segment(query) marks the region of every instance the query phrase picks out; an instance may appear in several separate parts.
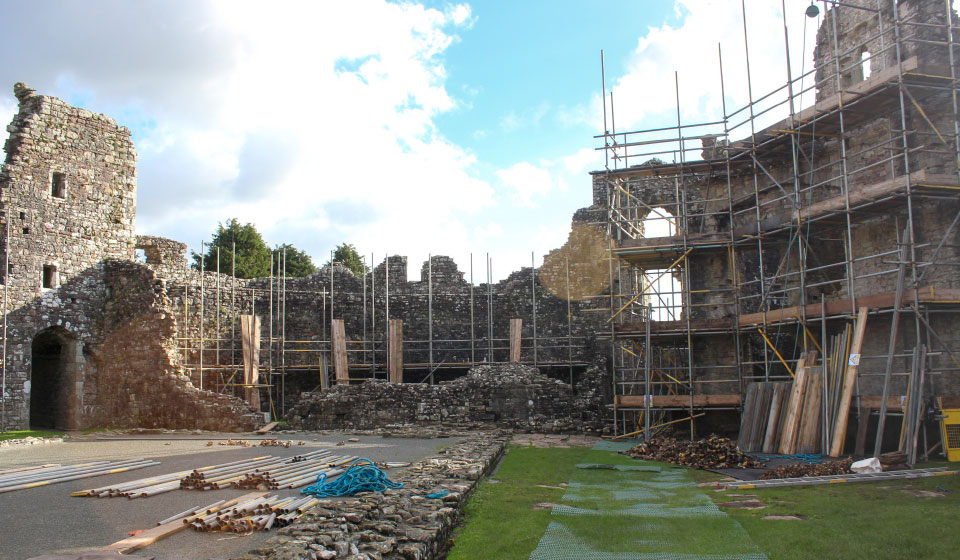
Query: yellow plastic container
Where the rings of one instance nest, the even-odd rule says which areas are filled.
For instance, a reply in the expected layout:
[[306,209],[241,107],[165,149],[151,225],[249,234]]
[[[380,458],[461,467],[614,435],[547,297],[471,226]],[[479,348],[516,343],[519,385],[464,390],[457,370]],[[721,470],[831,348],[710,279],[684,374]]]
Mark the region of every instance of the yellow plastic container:
[[943,439],[946,445],[947,457],[948,461],[955,462],[960,461],[960,409],[942,409],[942,413],[944,417],[941,422],[943,434]]

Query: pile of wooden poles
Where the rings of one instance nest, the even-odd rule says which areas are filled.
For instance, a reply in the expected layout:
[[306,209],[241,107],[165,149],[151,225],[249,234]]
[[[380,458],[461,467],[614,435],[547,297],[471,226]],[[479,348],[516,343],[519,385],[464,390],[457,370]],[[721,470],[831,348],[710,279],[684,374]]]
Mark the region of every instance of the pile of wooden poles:
[[[291,465],[283,465],[272,467],[246,474],[244,478],[238,481],[235,486],[241,489],[252,489],[269,490],[291,488],[296,488],[315,481],[319,473],[318,468],[341,466],[356,460],[358,456],[337,456],[326,458],[320,466],[315,462],[305,464],[299,463]],[[344,469],[336,468],[323,471],[329,479],[342,473]]]
[[271,460],[281,460],[281,458],[270,456],[262,456],[255,458],[204,467],[198,469],[181,471],[127,482],[74,492],[70,496],[85,497],[126,497],[131,499],[151,496],[176,490],[180,488],[182,479],[198,471],[204,472],[211,471],[217,471],[239,465],[256,464],[260,462]]
[[269,529],[275,526],[280,527],[288,525],[310,508],[319,503],[320,500],[312,496],[282,498],[275,496],[257,498],[186,521],[193,530],[202,532],[219,531],[229,531],[237,533],[244,533]]
[[180,489],[206,490],[232,487],[269,489],[294,488],[305,485],[315,480],[319,473],[324,472],[330,477],[339,474],[342,470],[333,468],[357,459],[349,456],[331,456],[328,450],[319,450],[310,453],[289,457],[263,456],[161,475],[75,492],[71,496],[88,497],[126,497],[130,499],[148,497]]
[[178,484],[181,489],[206,490],[232,487],[245,488],[257,488],[262,484],[264,489],[283,488],[293,488],[305,485],[314,480],[321,469],[346,463],[357,457],[330,456],[330,451],[320,450],[290,458],[271,457],[261,461],[238,462],[212,469],[197,469],[183,477]]
[[126,472],[160,464],[159,462],[139,458],[121,461],[100,461],[66,466],[54,465],[47,465],[7,470],[0,472],[0,493],[42,486],[97,476]]

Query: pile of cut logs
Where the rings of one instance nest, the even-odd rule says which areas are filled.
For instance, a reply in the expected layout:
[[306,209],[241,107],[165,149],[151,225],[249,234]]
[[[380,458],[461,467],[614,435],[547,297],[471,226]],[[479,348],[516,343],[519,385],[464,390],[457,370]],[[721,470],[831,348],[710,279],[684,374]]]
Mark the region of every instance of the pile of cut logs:
[[671,438],[655,438],[620,453],[634,458],[667,462],[699,469],[742,468],[763,468],[765,464],[741,452],[736,443],[729,439],[717,436],[693,441],[681,441]]

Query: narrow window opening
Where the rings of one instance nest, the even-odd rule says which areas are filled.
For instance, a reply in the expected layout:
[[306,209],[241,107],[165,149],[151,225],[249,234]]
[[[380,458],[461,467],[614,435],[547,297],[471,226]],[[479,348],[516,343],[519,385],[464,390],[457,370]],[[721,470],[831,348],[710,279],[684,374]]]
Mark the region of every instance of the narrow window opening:
[[42,287],[50,289],[57,287],[59,280],[57,268],[55,265],[43,265],[42,282]]
[[[682,319],[682,287],[679,274],[675,271],[662,269],[649,269],[644,271],[643,286],[647,289],[646,296],[647,304],[652,307],[652,320],[659,321],[674,321]],[[676,218],[670,211],[663,207],[659,207],[651,210],[643,221],[644,231],[644,238],[676,236],[678,232]]]
[[25,220],[25,212],[19,212],[19,219],[21,220]]
[[871,54],[868,50],[861,53],[861,67],[862,75],[864,80],[869,79],[871,75]]
[[51,196],[62,199],[66,198],[66,181],[65,174],[61,172],[55,172],[52,174],[51,185]]
[[29,235],[30,233],[30,228],[28,227],[24,227],[23,230],[22,229],[24,235]]

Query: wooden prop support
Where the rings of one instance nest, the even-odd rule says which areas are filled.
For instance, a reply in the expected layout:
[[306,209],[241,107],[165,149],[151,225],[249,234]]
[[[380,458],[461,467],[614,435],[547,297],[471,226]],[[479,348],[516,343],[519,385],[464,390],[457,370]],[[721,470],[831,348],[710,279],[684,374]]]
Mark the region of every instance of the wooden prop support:
[[261,322],[259,316],[253,315],[241,315],[240,320],[243,364],[244,372],[244,388],[245,398],[254,410],[260,411],[260,397],[259,390],[256,386],[259,380],[259,372],[258,368],[260,355],[260,332]]
[[521,346],[522,324],[522,318],[514,318],[510,320],[509,343],[509,362],[521,362]]
[[341,318],[332,320],[331,330],[333,347],[335,376],[337,384],[349,384],[349,379],[346,346],[344,321]]
[[389,324],[389,372],[390,382],[395,383],[403,383],[403,370],[404,366],[403,349],[403,319],[390,319]]

